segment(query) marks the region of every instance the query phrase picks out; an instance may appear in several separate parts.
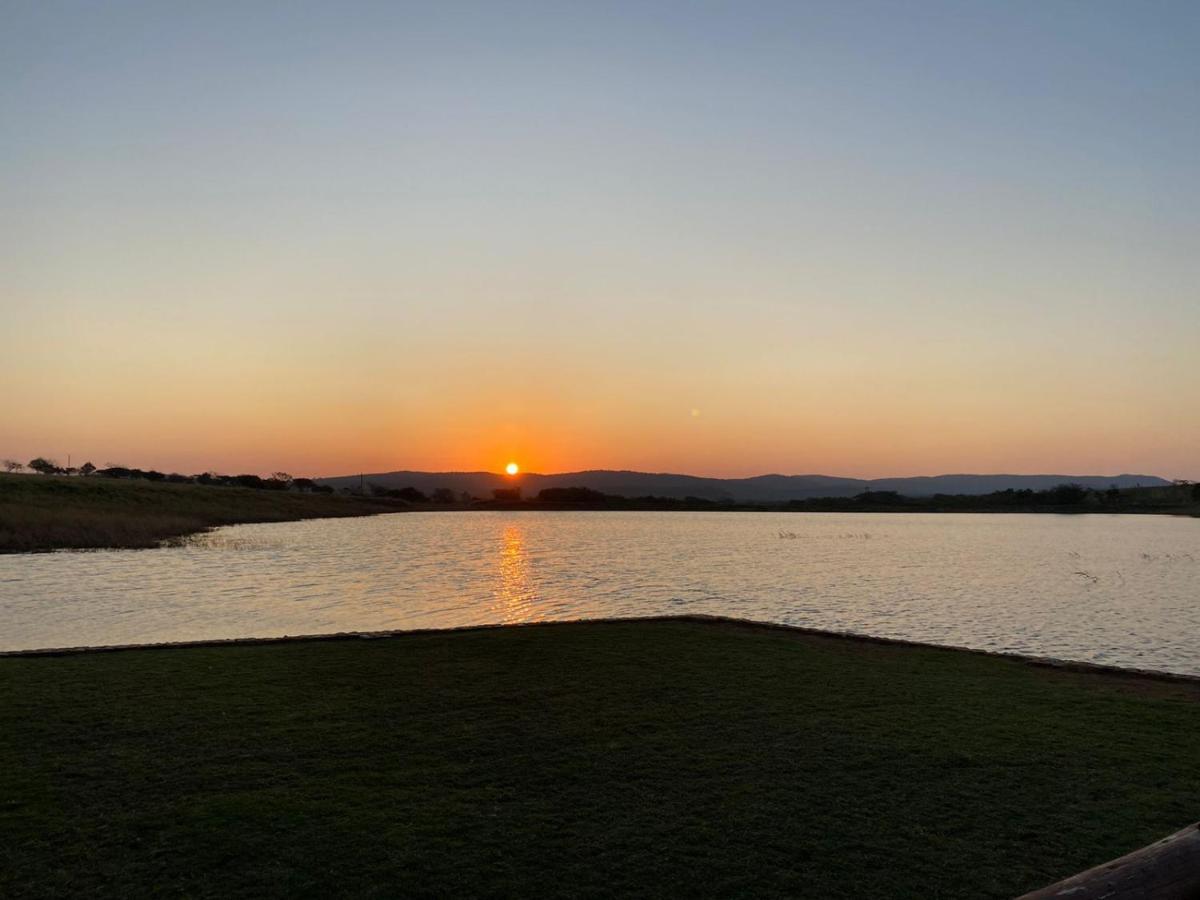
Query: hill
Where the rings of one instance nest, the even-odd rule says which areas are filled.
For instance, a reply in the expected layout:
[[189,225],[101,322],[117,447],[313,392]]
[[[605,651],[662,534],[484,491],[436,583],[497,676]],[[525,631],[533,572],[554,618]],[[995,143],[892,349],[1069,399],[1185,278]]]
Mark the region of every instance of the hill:
[[692,496],[709,500],[754,503],[784,502],[822,497],[851,497],[866,491],[893,491],[907,496],[918,497],[945,494],[981,495],[1004,490],[1043,490],[1068,482],[1095,489],[1168,486],[1171,482],[1153,475],[1123,474],[1113,476],[980,474],[951,474],[939,476],[861,479],[820,475],[789,475],[772,474],[736,479],[722,479],[679,474],[600,470],[550,474],[524,473],[514,478],[490,472],[438,472],[398,471],[323,478],[317,481],[337,488],[357,488],[361,482],[387,488],[413,487],[427,494],[442,488],[479,497],[490,497],[494,489],[520,485],[525,496],[534,496],[545,488],[585,487],[605,493],[631,497],[653,496],[680,499]]

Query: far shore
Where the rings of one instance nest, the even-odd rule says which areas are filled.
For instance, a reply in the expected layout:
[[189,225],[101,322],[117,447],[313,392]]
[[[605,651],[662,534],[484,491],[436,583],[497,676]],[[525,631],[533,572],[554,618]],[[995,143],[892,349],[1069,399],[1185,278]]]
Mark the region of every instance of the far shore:
[[271,490],[213,484],[156,482],[135,478],[0,474],[0,553],[36,552],[66,549],[149,549],[224,525],[363,516],[400,512],[503,511],[604,511],[910,513],[1140,514],[1200,516],[1200,507],[1190,486],[1131,488],[1115,492],[1083,492],[1071,502],[1053,502],[1054,498],[1010,492],[986,495],[938,495],[931,497],[907,497],[887,492],[869,492],[855,497],[807,499],[775,504],[718,502],[701,498],[624,498],[599,494],[584,500],[506,497],[437,503],[427,499],[405,499],[395,490],[355,493],[313,493],[295,489]]

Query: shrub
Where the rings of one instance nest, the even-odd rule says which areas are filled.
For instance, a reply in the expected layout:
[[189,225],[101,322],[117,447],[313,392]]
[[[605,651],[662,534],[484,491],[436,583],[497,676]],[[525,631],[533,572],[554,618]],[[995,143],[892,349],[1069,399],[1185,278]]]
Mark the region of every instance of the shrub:
[[609,499],[608,495],[596,490],[585,487],[563,487],[559,488],[547,488],[540,491],[537,499],[550,502],[602,502]]
[[860,502],[867,504],[887,506],[896,506],[901,505],[906,501],[897,491],[866,491],[857,495],[855,499]]
[[1061,484],[1046,492],[1047,497],[1052,503],[1060,505],[1072,505],[1082,503],[1087,497],[1089,493],[1088,489],[1078,484]]

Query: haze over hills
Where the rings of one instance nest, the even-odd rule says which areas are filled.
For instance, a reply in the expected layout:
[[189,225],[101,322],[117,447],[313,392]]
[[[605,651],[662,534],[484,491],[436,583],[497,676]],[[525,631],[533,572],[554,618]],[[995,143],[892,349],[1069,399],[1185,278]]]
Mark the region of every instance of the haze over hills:
[[1096,489],[1167,485],[1171,482],[1156,476],[1136,474],[1105,476],[1055,475],[967,474],[871,479],[864,479],[819,475],[767,475],[728,479],[665,473],[603,470],[549,474],[525,473],[512,477],[490,472],[434,472],[398,471],[322,478],[317,481],[338,488],[356,488],[361,483],[388,488],[413,487],[427,494],[442,487],[477,497],[491,497],[493,489],[520,486],[525,497],[534,497],[545,488],[582,487],[631,498],[649,496],[682,499],[689,496],[718,501],[750,502],[782,502],[819,497],[850,497],[866,491],[894,491],[914,498],[942,493],[975,495],[1010,489],[1044,490],[1068,482]]

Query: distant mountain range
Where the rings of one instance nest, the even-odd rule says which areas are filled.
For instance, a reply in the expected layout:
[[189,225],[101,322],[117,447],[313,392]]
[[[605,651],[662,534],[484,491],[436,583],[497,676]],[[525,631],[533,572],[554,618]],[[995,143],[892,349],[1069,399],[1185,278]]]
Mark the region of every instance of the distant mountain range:
[[645,496],[675,498],[696,497],[710,500],[752,503],[777,502],[818,497],[850,497],[866,491],[894,491],[907,496],[929,496],[940,493],[976,495],[1009,489],[1043,490],[1064,483],[1075,483],[1095,489],[1160,486],[1171,484],[1158,476],[1127,474],[1108,476],[1056,475],[960,474],[918,477],[862,479],[817,475],[764,475],[746,478],[724,479],[675,474],[604,470],[549,474],[523,473],[515,478],[488,472],[434,472],[400,471],[322,478],[317,481],[338,488],[356,488],[362,482],[389,488],[413,487],[427,494],[440,488],[490,499],[493,489],[520,486],[525,497],[534,497],[544,488],[582,487],[631,498]]

